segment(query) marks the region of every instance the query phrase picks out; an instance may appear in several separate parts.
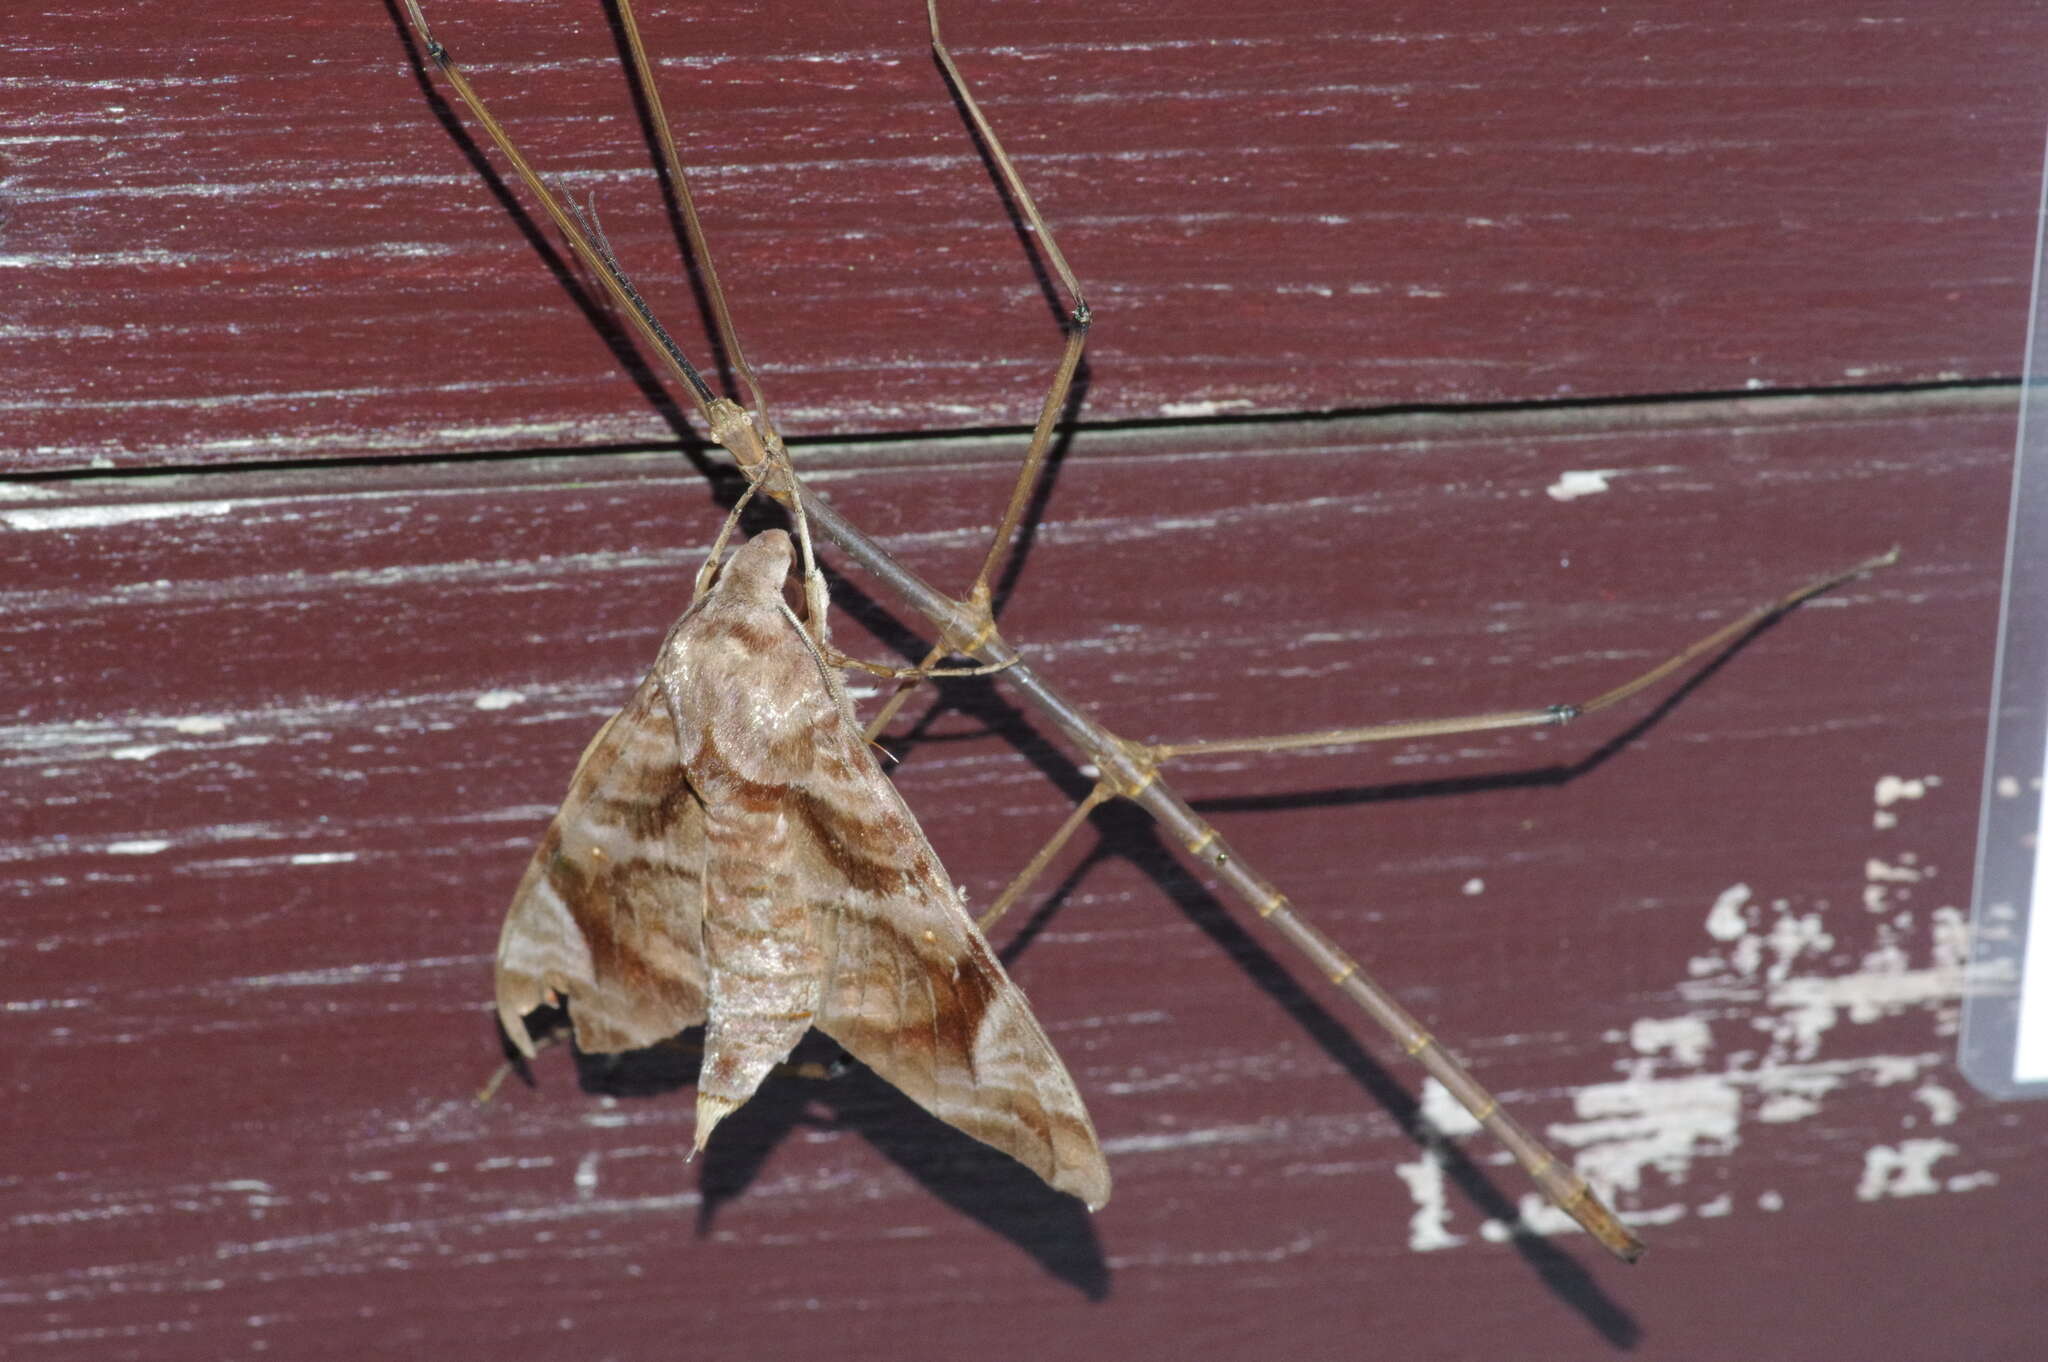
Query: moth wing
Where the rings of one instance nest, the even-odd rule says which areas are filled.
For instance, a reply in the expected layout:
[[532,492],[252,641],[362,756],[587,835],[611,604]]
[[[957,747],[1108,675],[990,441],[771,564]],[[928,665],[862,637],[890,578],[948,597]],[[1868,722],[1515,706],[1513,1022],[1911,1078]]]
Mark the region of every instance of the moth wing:
[[557,999],[567,1000],[579,1049],[595,1054],[648,1047],[706,1019],[706,988],[702,956],[704,816],[680,766],[675,728],[656,680],[650,677],[590,742],[576,768],[568,794],[529,864],[503,926],[496,965],[496,1000],[504,1030],[525,1055],[535,1053],[523,1016]]
[[820,911],[818,931],[825,967],[816,1027],[937,1118],[1014,1157],[1055,1188],[1079,1197],[1094,1210],[1107,1201],[1111,1184],[1106,1162],[1079,1093],[1027,1003],[966,913],[926,839],[847,717],[833,733],[836,759],[819,761],[806,783],[791,836],[806,842],[807,893]]

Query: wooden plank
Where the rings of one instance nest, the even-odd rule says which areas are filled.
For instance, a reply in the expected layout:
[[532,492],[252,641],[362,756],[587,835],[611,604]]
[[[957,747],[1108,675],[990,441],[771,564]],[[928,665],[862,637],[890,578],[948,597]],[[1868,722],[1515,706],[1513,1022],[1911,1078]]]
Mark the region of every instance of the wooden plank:
[[[1537,1128],[1610,1180],[1654,1244],[1640,1269],[1609,1267],[1580,1238],[1491,1243],[1483,1222],[1513,1212],[1523,1184],[1482,1141],[1435,1159],[1416,1138],[1415,1077],[1323,986],[1128,816],[1104,816],[1000,942],[1094,1108],[1119,1184],[1095,1218],[863,1077],[777,1087],[684,1166],[690,1104],[671,1062],[573,1076],[559,1052],[487,1108],[467,1096],[497,1055],[484,997],[499,912],[585,738],[646,663],[718,518],[700,479],[655,456],[163,476],[8,487],[0,512],[0,644],[17,669],[6,729],[7,1188],[0,1327],[15,1358],[640,1355],[653,1346],[712,1357],[986,1354],[1155,1357],[1346,1354],[1587,1356],[1644,1344],[1688,1356],[1895,1355],[1938,1327],[1941,1356],[2022,1356],[2038,1277],[2030,1250],[2048,1111],[1979,1100],[1954,1070],[1955,929],[1968,887],[2011,411],[2003,397],[1959,393],[1094,433],[1077,438],[1048,502],[1005,627],[1110,721],[1140,736],[1216,735],[1581,696],[1804,576],[1899,541],[1906,561],[1773,627],[1670,709],[1555,731],[1193,768],[1185,781],[1238,846],[1383,977]],[[1085,783],[993,683],[959,683],[899,752],[899,781],[961,881],[984,902]],[[823,489],[937,582],[965,578],[1014,441],[803,450]],[[849,581],[842,643],[876,654],[906,642],[903,621]]]
[[[1847,0],[1560,11],[1535,1],[1338,8],[1045,2],[954,5],[949,31],[1089,285],[1099,318],[1085,414],[1103,420],[1982,379],[2018,370],[2047,96],[2032,56],[2048,44],[2048,12],[2014,0],[1972,0],[1878,16]],[[629,371],[617,329],[583,303],[559,256],[490,186],[387,7],[301,5],[197,26],[180,10],[83,0],[29,27],[0,132],[8,144],[10,467],[151,467],[668,441],[674,432]],[[808,6],[742,1],[648,16],[742,318],[794,434],[931,431],[1022,424],[1033,412],[1058,340],[1018,241],[930,63],[916,5]],[[443,0],[432,11],[543,166],[588,197],[689,350],[707,353],[598,7]]]

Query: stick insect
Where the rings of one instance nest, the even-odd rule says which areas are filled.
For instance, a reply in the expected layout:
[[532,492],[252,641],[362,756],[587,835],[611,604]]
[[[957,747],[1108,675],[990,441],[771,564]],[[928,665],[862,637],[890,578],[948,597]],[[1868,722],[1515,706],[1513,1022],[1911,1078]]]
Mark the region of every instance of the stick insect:
[[783,507],[796,527],[808,628],[824,659],[835,665],[865,665],[823,650],[827,600],[810,551],[812,528],[933,625],[938,640],[917,668],[878,668],[898,680],[898,688],[867,725],[870,740],[887,726],[915,683],[949,655],[969,658],[1036,709],[1092,769],[1095,785],[978,921],[986,932],[1013,906],[1101,804],[1123,798],[1142,806],[1199,863],[1371,1018],[1516,1158],[1543,1194],[1620,1260],[1635,1261],[1644,1247],[1587,1182],[1501,1107],[1454,1055],[1174,791],[1163,769],[1184,758],[1378,743],[1510,728],[1556,726],[1620,705],[1735,645],[1767,622],[1820,592],[1894,561],[1896,549],[1804,584],[1699,639],[1641,674],[1582,701],[1301,733],[1173,743],[1140,743],[1110,732],[1052,684],[1025,651],[1002,635],[992,610],[993,590],[1042,475],[1083,354],[1092,315],[1077,276],[943,40],[936,0],[926,0],[933,57],[1017,209],[1030,225],[1034,247],[1065,297],[1064,342],[1006,503],[972,583],[957,597],[931,586],[806,488],[778,434],[756,372],[748,362],[712,259],[630,1],[615,0],[634,82],[648,107],[716,334],[748,403],[718,395],[656,319],[587,212],[568,201],[533,167],[429,26],[418,0],[405,0],[406,11],[430,58],[621,315],[672,376],[749,484]]

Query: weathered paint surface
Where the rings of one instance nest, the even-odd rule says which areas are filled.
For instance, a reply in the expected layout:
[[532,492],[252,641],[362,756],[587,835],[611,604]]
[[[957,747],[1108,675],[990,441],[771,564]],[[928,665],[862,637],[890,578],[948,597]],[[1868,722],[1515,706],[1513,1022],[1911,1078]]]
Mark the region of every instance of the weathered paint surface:
[[[1083,417],[1180,421],[1074,437],[1003,619],[1050,672],[1135,736],[1217,736],[1582,698],[1799,578],[1900,542],[1904,563],[1767,631],[1679,701],[1566,729],[1192,766],[1185,782],[1229,836],[1643,1224],[1652,1257],[1622,1273],[1525,1205],[1521,1182],[1328,993],[1131,818],[1103,814],[998,942],[1090,1099],[1119,1187],[1093,1219],[862,1076],[788,1087],[689,1166],[687,1064],[582,1069],[555,1053],[484,1108],[469,1099],[498,1055],[485,998],[498,914],[575,758],[680,608],[721,509],[691,465],[662,451],[550,459],[560,447],[665,438],[669,425],[464,158],[376,8],[242,16],[232,27],[89,5],[27,26],[37,74],[9,114],[6,265],[23,280],[6,471],[127,470],[0,487],[0,761],[5,1132],[0,1346],[10,1357],[872,1355],[1039,1353],[1048,1356],[1909,1356],[1940,1301],[1938,1357],[2028,1355],[2048,1113],[1981,1100],[1952,1068],[1958,909],[1965,902],[2013,405],[2018,350],[2043,121],[2038,7],[1970,4],[1892,17],[1831,5],[1577,17],[1501,2],[1457,13],[996,6],[951,28],[1091,287],[1100,320]],[[738,6],[692,15],[672,75],[705,88],[691,131],[747,333],[801,429],[932,436],[799,452],[830,496],[936,582],[965,581],[1019,441],[952,434],[1022,420],[1051,355],[1043,308],[917,44],[915,17]],[[670,260],[595,12],[448,3],[435,11],[535,136],[634,260]],[[958,684],[890,750],[937,849],[984,902],[1087,783],[995,683]],[[915,650],[909,622],[850,578],[840,641],[871,656]],[[1550,398],[1741,396],[1548,408]],[[693,348],[685,291],[661,299]]]
[[[950,5],[951,38],[1082,273],[1097,314],[1087,409],[1091,419],[1198,419],[1376,407],[1937,382],[2014,373],[2023,330],[2044,97],[2033,55],[2048,44],[2048,12],[2022,0],[1970,0],[1878,12],[1844,0],[1567,11],[1531,0],[1285,9],[1225,1]],[[246,9],[212,27],[93,0],[41,13],[16,36],[25,63],[0,107],[7,215],[0,273],[24,286],[9,312],[8,442],[15,459],[37,468],[185,466],[620,445],[676,438],[613,318],[579,302],[561,253],[515,223],[406,42],[395,4]],[[938,430],[1028,424],[1057,349],[1047,308],[925,49],[921,5],[729,1],[644,14],[746,334],[798,434]],[[599,206],[607,232],[691,354],[708,351],[600,7],[440,0],[434,22],[547,172]]]

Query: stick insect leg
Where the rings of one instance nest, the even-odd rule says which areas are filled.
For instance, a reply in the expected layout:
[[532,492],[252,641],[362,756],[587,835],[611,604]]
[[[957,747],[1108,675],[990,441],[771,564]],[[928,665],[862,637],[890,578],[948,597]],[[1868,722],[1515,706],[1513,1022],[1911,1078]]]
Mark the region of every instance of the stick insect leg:
[[1217,830],[1155,779],[1159,764],[1178,756],[1339,745],[1562,722],[1620,704],[1702,658],[1724,650],[1761,625],[1831,587],[1896,561],[1897,549],[1809,582],[1700,639],[1647,671],[1583,703],[1436,720],[1413,721],[1299,735],[1205,743],[1147,745],[1124,742],[1102,752],[1103,778],[978,921],[987,932],[1103,801],[1120,794],[1140,802],[1182,841],[1189,853],[1208,865],[1370,1016],[1515,1156],[1544,1194],[1618,1257],[1633,1262],[1643,1247],[1586,1182],[1548,1150],[1537,1137],[1501,1109],[1497,1100],[1380,985],[1351,957],[1299,913],[1281,892],[1234,856]]
[[760,415],[764,424],[770,424],[766,399],[742,347],[689,186],[672,127],[661,100],[652,65],[640,35],[630,0],[615,0],[629,52],[634,78],[659,139],[665,168],[682,215],[688,251],[700,275],[711,310],[720,345],[744,387],[752,409]]
[[[932,52],[1003,180],[1004,187],[1030,224],[1041,253],[1071,301],[1064,323],[1065,342],[1005,508],[964,602],[982,621],[976,637],[941,640],[926,657],[919,670],[927,671],[950,651],[974,652],[995,631],[990,612],[991,581],[1012,544],[1036,486],[1080,364],[1092,315],[1078,280],[1068,264],[1052,230],[961,73],[941,35],[937,0],[926,0]],[[867,737],[874,739],[897,714],[908,697],[909,683],[892,694],[868,725]]]
[[1662,681],[1703,656],[1720,652],[1741,638],[1812,597],[1854,578],[1895,563],[1899,554],[1897,549],[1810,581],[1696,641],[1650,669],[1616,687],[1582,702],[1436,719],[1415,720],[1287,735],[1149,745],[1144,750],[1154,763],[1190,756],[1243,752],[1267,752],[1449,735],[1515,727],[1560,725],[1619,704]]
[[[767,482],[767,491],[790,508],[800,552],[807,630],[821,650],[829,649],[828,595],[818,569],[808,523],[785,446],[775,430],[764,393],[742,346],[689,185],[689,179],[629,0],[615,0],[636,86],[647,108],[661,146],[664,167],[682,215],[687,248],[700,273],[721,346],[744,387],[752,408],[745,414],[752,432],[751,444],[765,457],[756,465],[737,449],[733,450],[755,487]],[[720,539],[721,547],[738,512],[736,506]]]
[[[1630,680],[1586,701],[1447,718],[1419,720],[1266,737],[1160,744],[1123,743],[1123,753],[1143,775],[1137,789],[1121,789],[1102,781],[977,921],[984,932],[993,926],[1080,827],[1088,811],[1117,794],[1136,796],[1161,764],[1182,757],[1244,752],[1269,752],[1451,735],[1523,726],[1557,726],[1620,704],[1662,681],[1698,659],[1722,651],[1762,625],[1832,587],[1895,562],[1899,551],[1894,550],[1817,578],[1723,626]],[[1203,846],[1190,849],[1202,855]]]
[[426,52],[566,240],[634,327],[691,395],[692,400],[716,431],[715,394],[657,319],[601,240],[594,240],[581,215],[543,180],[478,94],[449,50],[434,35],[417,0],[403,0],[408,17]]
[[627,0],[621,0],[620,11],[638,81],[662,139],[668,169],[684,212],[690,247],[703,267],[721,340],[758,407],[752,414],[715,394],[654,315],[586,212],[563,199],[538,173],[485,104],[447,48],[433,35],[418,0],[403,0],[408,16],[428,54],[581,260],[690,393],[717,441],[732,453],[751,482],[792,507],[802,556],[810,629],[821,646],[826,642],[825,589],[817,569],[806,519],[782,442],[760,411],[760,388],[745,358],[715,273],[645,53]]

